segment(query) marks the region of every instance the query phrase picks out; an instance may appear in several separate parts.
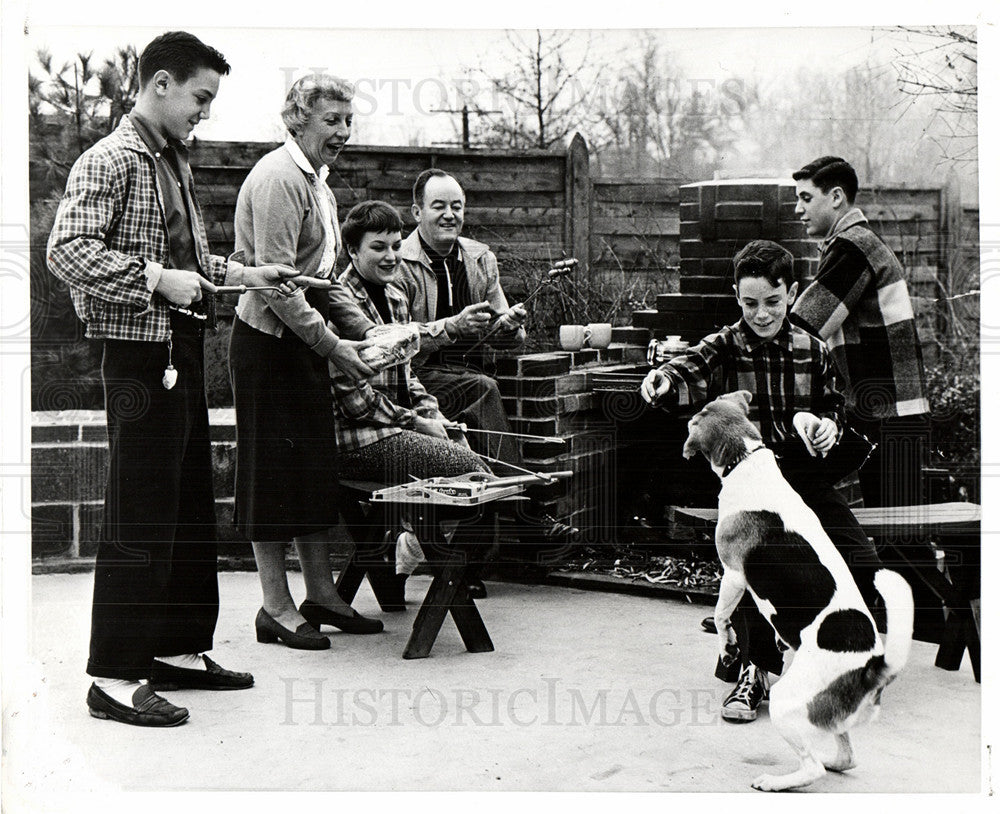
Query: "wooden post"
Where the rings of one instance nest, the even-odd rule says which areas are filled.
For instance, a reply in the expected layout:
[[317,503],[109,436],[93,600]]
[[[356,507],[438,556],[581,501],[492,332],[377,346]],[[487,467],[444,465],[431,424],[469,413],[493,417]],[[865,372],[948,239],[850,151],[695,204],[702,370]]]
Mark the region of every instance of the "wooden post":
[[938,260],[936,295],[940,301],[937,308],[937,337],[947,341],[949,332],[952,327],[948,322],[953,311],[943,299],[961,292],[957,290],[956,267],[962,264],[961,240],[962,236],[962,207],[960,186],[957,174],[950,172],[940,193]]
[[587,145],[581,134],[576,133],[569,146],[566,156],[566,215],[564,235],[565,245],[571,255],[579,260],[576,276],[578,280],[589,279],[589,265],[590,255],[589,244],[591,213],[591,182],[589,169],[589,153]]

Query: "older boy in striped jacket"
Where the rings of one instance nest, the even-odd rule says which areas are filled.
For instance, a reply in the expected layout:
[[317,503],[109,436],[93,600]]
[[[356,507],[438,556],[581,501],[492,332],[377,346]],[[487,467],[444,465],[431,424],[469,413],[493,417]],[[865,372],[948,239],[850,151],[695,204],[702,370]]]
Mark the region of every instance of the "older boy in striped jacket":
[[859,475],[865,506],[914,505],[925,502],[920,478],[929,442],[930,422],[921,351],[909,292],[899,260],[870,227],[862,211],[853,205],[859,184],[854,168],[840,157],[826,156],[811,162],[794,174],[798,202],[795,209],[810,236],[822,238],[819,268],[815,280],[803,291],[791,311],[790,320],[826,341],[847,391],[847,415],[851,424],[879,446]]

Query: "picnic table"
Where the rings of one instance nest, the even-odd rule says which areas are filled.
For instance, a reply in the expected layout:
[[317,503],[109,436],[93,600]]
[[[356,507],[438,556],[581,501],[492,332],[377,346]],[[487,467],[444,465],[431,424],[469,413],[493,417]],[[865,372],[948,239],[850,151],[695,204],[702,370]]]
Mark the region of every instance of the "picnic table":
[[[935,664],[941,669],[958,670],[967,649],[975,679],[980,682],[980,636],[977,603],[980,593],[981,506],[971,503],[952,502],[909,506],[851,509],[867,534],[886,547],[904,568],[906,577],[920,580],[942,604],[946,618]],[[676,521],[705,532],[713,533],[718,517],[718,509],[678,507],[671,508]],[[926,554],[935,548],[943,554],[943,560]],[[897,565],[883,557],[890,568]]]

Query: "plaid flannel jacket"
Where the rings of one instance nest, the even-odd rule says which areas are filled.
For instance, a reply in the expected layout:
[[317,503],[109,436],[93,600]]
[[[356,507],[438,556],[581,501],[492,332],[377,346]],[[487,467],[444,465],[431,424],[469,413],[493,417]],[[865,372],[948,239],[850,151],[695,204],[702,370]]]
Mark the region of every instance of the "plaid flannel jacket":
[[[148,291],[144,271],[149,263],[169,265],[169,240],[153,156],[126,115],[116,130],[82,154],[71,170],[48,243],[48,266],[54,275],[68,284],[76,312],[85,324],[87,337],[145,341],[165,341],[170,335],[168,301]],[[219,285],[226,281],[227,259],[210,254],[200,211],[192,215],[197,253],[205,275]]]
[[701,342],[661,365],[659,369],[670,379],[671,386],[660,404],[668,408],[683,407],[700,408],[705,403],[723,394],[743,389],[752,393],[749,418],[760,431],[764,441],[770,446],[799,439],[791,421],[796,412],[805,411],[835,420],[839,430],[843,429],[843,398],[835,387],[833,366],[827,349],[821,341],[786,320],[774,339],[762,340],[742,320],[705,338]]
[[826,341],[846,388],[851,412],[866,420],[922,414],[930,411],[925,389],[922,356],[912,305],[901,265],[891,250],[875,235],[861,211],[855,207],[843,217],[823,244],[817,276],[799,297],[792,310],[790,319]]
[[[370,379],[357,385],[331,363],[329,367],[334,398],[337,443],[340,450],[357,449],[411,428],[416,416],[443,419],[436,399],[426,390],[413,373],[409,363],[386,368]],[[385,324],[364,287],[362,278],[350,264],[338,278],[347,293],[355,298],[358,306],[376,324]],[[407,302],[399,291],[389,285],[386,294],[393,323],[410,323]],[[409,400],[411,408],[400,406],[399,402]]]

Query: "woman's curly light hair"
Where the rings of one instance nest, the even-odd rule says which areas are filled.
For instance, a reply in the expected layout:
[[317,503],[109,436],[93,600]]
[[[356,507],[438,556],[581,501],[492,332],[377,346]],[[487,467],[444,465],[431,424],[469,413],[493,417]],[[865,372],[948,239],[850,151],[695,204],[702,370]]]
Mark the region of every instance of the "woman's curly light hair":
[[355,94],[354,86],[341,78],[326,74],[309,74],[297,80],[289,90],[281,114],[282,119],[288,131],[294,136],[307,123],[318,100],[323,99],[334,101],[351,102]]

